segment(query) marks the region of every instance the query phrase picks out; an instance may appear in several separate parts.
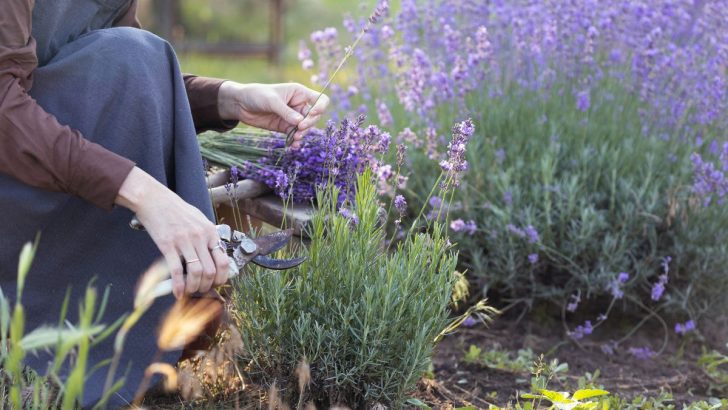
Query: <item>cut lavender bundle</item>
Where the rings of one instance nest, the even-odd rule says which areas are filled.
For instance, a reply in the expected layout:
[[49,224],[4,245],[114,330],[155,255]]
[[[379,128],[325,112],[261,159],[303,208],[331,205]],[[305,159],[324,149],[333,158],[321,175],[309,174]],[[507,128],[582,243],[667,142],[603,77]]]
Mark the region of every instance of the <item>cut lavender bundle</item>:
[[285,199],[290,199],[296,202],[308,202],[315,198],[316,188],[325,186],[333,182],[342,192],[340,201],[353,197],[355,192],[356,176],[368,167],[376,170],[379,165],[378,156],[389,148],[390,135],[373,125],[364,126],[365,117],[361,115],[355,120],[344,119],[338,127],[330,121],[325,129],[312,129],[305,135],[300,149],[286,149],[286,135],[243,129],[238,129],[222,134],[208,132],[199,136],[202,154],[207,160],[225,166],[236,166],[240,177],[258,181],[273,189],[275,193]]

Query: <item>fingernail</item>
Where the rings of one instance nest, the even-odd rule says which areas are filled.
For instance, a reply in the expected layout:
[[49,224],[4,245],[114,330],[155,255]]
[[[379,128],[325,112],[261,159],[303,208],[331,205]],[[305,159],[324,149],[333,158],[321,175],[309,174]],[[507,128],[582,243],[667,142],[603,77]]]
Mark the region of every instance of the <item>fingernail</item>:
[[296,122],[300,122],[304,119],[303,115],[297,113],[297,114],[294,115],[294,119]]

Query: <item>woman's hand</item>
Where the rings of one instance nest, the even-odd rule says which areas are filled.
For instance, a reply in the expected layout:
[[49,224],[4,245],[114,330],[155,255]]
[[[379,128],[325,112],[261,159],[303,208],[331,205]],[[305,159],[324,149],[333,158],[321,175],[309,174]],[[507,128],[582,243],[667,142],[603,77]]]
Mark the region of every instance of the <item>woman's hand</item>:
[[[329,99],[325,94],[319,98],[319,93],[300,84],[295,83],[273,84],[241,84],[226,80],[220,87],[218,101],[218,105],[221,118],[225,120],[238,120],[252,126],[278,132],[286,133],[297,126],[292,146],[296,148],[300,147],[304,132],[316,123],[329,104]],[[304,119],[306,112],[308,116]]]
[[[229,268],[229,260],[224,251],[218,247],[220,240],[215,226],[196,208],[188,204],[168,188],[140,169],[135,166],[124,181],[116,199],[116,203],[133,211],[162,253],[171,271],[174,297],[181,298],[185,293],[206,292],[213,286],[222,285],[228,280]],[[186,280],[183,274],[182,263],[186,264]]]

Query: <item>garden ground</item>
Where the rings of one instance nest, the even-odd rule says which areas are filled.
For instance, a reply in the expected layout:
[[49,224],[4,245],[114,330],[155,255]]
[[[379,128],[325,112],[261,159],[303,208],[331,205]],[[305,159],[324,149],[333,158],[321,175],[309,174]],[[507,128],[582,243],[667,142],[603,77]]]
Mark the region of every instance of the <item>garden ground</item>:
[[[578,344],[565,340],[560,329],[556,330],[548,320],[522,320],[506,315],[499,318],[489,327],[479,324],[471,328],[461,328],[455,333],[444,338],[437,348],[433,360],[433,373],[420,380],[407,408],[453,409],[470,406],[480,409],[493,405],[504,406],[515,401],[517,393],[531,391],[531,376],[529,367],[543,354],[543,362],[547,363],[557,359],[560,364],[568,363],[568,370],[558,372],[548,384],[549,389],[559,391],[574,391],[585,386],[600,387],[623,398],[632,399],[639,397],[661,399],[664,405],[672,404],[679,408],[686,404],[722,395],[720,390],[713,390],[717,384],[697,365],[704,349],[722,349],[713,340],[726,340],[718,334],[706,335],[702,341],[697,337],[679,340],[672,335],[663,353],[655,358],[644,360],[637,359],[625,351],[609,355],[602,352],[596,339]],[[204,403],[184,403],[178,395],[155,400],[150,404],[155,408],[216,408],[225,407],[244,408],[268,408],[268,392],[248,383],[244,391],[226,395]],[[645,328],[629,339],[630,344],[650,343],[661,330]],[[613,334],[621,329],[599,329],[605,334]]]
[[[530,391],[530,374],[526,369],[518,369],[518,351],[523,348],[521,358],[529,358],[526,348],[531,350],[536,358],[543,352],[545,363],[557,358],[560,363],[568,363],[568,371],[554,377],[549,386],[550,390],[573,391],[579,388],[579,380],[601,386],[611,393],[627,398],[641,396],[656,397],[663,393],[671,393],[677,409],[683,404],[706,399],[719,393],[715,391],[708,395],[712,379],[696,364],[702,353],[702,347],[719,348],[706,341],[701,344],[697,340],[683,341],[672,338],[661,355],[652,359],[640,360],[625,352],[618,352],[611,356],[603,353],[596,342],[585,342],[580,345],[564,340],[563,332],[551,326],[544,326],[543,321],[517,321],[506,317],[497,319],[489,329],[479,325],[470,329],[462,329],[446,338],[438,347],[434,359],[434,380],[422,379],[417,397],[434,408],[446,408],[471,405],[480,408],[493,404],[501,406],[514,401],[516,393]],[[482,360],[478,363],[467,363],[465,359],[471,345],[481,350],[481,356],[490,355],[487,366]],[[634,343],[654,341],[660,329],[647,329],[637,334],[629,341]],[[502,360],[506,351],[512,360]],[[719,336],[711,340],[726,340]],[[603,334],[614,334],[605,330]],[[592,377],[598,371],[598,377]]]

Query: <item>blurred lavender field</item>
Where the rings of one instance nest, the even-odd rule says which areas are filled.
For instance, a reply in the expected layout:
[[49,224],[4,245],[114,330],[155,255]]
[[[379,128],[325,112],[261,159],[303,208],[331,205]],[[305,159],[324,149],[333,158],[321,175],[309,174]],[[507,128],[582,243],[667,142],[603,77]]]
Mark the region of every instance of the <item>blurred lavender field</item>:
[[[331,87],[335,120],[364,113],[395,136],[396,143],[408,147],[406,181],[392,181],[391,166],[379,169],[383,194],[404,193],[415,211],[423,203],[439,169],[453,166],[446,161],[452,123],[473,117],[477,133],[467,146],[468,173],[455,197],[430,199],[431,210],[447,207],[461,251],[461,263],[476,290],[526,311],[542,303],[567,310],[568,335],[578,338],[617,310],[642,316],[654,309],[679,322],[725,316],[728,215],[724,203],[728,151],[724,134],[728,121],[727,77],[728,57],[728,2],[720,0],[596,1],[494,1],[404,0],[381,25],[368,32],[348,66],[352,75]],[[310,70],[312,83],[323,85],[366,19],[353,13],[343,19],[342,28],[322,27],[300,42],[299,55],[302,68]]]

